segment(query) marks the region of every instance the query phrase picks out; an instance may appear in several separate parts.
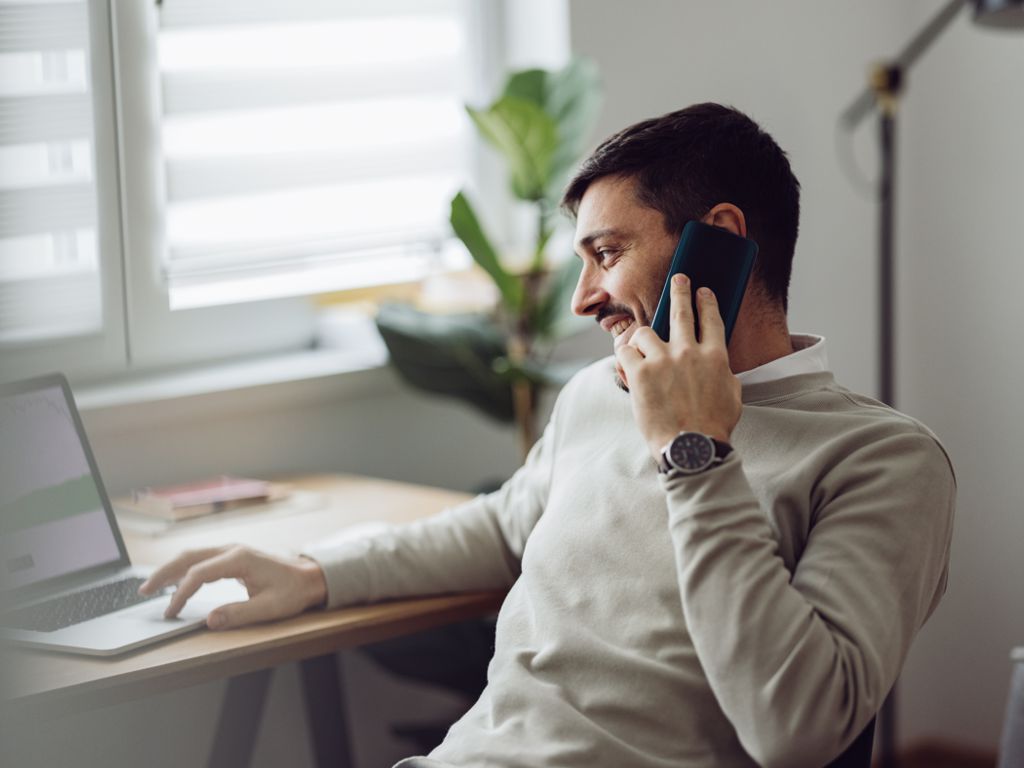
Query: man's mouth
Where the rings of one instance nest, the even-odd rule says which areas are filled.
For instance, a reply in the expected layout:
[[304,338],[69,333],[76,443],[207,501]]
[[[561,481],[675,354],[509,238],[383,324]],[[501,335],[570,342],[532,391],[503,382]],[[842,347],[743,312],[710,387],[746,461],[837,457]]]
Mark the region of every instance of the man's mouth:
[[633,319],[626,318],[616,323],[609,329],[612,336],[617,337],[627,330],[633,323]]
[[611,334],[613,338],[622,335],[635,321],[635,316],[624,308],[618,308],[608,307],[598,315],[597,320],[603,330]]

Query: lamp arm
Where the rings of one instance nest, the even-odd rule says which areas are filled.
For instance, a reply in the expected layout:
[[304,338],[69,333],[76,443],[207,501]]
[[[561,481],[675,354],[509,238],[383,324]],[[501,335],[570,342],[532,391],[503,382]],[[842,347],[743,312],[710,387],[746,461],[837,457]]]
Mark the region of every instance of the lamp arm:
[[[895,58],[891,59],[885,66],[903,73],[909,70],[923,54],[947,28],[966,3],[966,0],[949,0],[945,6],[911,39]],[[869,84],[850,104],[840,116],[841,123],[849,129],[853,129],[863,120],[876,104],[879,89]]]

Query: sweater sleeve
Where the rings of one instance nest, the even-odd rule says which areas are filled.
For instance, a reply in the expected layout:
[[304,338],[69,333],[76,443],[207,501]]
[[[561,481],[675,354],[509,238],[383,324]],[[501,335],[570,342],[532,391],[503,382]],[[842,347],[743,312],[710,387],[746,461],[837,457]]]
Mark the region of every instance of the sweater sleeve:
[[945,454],[929,434],[912,432],[889,436],[855,451],[827,473],[821,498],[810,500],[816,511],[803,553],[791,575],[779,554],[773,532],[745,476],[740,456],[733,455],[717,468],[695,476],[665,481],[671,537],[675,548],[683,611],[697,652],[712,689],[746,751],[762,766],[808,767],[826,765],[847,747],[876,713],[897,676],[916,632],[935,608],[945,588],[954,509],[955,481]]
[[555,420],[554,414],[541,438],[531,450],[524,465],[498,490],[414,523],[394,528],[375,536],[349,541],[331,549],[304,553],[322,567],[326,578],[329,608],[394,598],[479,590],[509,588],[519,575],[521,558],[526,541],[545,506],[553,463]]

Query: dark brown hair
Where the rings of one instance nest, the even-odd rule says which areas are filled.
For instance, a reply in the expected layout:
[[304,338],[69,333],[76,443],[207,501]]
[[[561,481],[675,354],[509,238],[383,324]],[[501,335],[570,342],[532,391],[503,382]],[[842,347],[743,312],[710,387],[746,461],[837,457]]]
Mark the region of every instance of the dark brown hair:
[[619,175],[635,180],[639,202],[663,214],[668,232],[679,234],[687,220],[702,218],[716,204],[729,202],[743,210],[749,237],[757,242],[760,249],[753,276],[770,301],[779,301],[784,309],[788,306],[788,289],[799,222],[799,186],[786,155],[774,140],[749,117],[735,109],[713,103],[702,103],[630,126],[605,140],[583,163],[563,195],[562,206],[574,219],[583,196],[590,184],[606,176]]

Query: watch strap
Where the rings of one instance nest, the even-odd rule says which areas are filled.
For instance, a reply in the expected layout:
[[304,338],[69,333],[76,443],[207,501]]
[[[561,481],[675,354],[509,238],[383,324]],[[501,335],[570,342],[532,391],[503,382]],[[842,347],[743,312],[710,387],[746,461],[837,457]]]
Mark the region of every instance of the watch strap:
[[716,458],[723,461],[733,450],[731,444],[712,438],[712,441],[715,447]]

